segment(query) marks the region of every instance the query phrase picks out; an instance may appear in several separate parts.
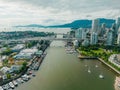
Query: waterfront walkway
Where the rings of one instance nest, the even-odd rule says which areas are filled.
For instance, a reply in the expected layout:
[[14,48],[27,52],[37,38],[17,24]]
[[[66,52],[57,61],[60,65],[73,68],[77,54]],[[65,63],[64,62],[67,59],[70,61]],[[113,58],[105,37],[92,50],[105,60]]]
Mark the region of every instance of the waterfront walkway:
[[105,62],[105,61],[100,58],[97,59],[109,67],[118,74],[120,75],[120,71],[119,71],[113,67],[109,64]]

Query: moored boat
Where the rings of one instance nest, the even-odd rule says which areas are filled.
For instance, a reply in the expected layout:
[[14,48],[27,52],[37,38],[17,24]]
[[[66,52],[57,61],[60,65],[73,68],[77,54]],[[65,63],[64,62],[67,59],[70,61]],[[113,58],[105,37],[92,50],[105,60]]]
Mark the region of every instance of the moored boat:
[[103,79],[104,77],[101,73],[99,76],[100,79]]
[[18,86],[18,83],[14,80],[12,81],[15,86]]
[[89,67],[88,69],[88,73],[91,73],[91,71]]
[[10,86],[13,90],[15,86],[14,85],[12,82],[9,82],[9,83]]

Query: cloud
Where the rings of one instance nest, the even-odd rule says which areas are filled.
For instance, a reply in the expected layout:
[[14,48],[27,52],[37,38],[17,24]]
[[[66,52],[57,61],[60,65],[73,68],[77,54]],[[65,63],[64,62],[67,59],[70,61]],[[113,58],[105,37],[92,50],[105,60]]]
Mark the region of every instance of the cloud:
[[31,6],[39,8],[39,7],[46,8],[52,8],[60,11],[63,10],[79,11],[79,10],[84,12],[86,11],[99,10],[111,8],[116,9],[120,9],[120,4],[119,6],[120,1],[118,0],[99,0],[101,1],[95,0],[90,1],[92,0],[6,0],[7,2],[14,3],[18,3],[24,5],[31,5]]
[[119,6],[120,1],[118,0],[91,0],[93,1],[89,0],[1,0],[0,3],[0,20],[2,20],[5,24],[5,22],[14,23],[33,23],[48,24],[46,25],[53,24],[59,24],[72,21],[72,20],[79,19],[87,18],[88,19],[92,19],[98,17],[116,18],[117,17],[120,15],[120,4]]

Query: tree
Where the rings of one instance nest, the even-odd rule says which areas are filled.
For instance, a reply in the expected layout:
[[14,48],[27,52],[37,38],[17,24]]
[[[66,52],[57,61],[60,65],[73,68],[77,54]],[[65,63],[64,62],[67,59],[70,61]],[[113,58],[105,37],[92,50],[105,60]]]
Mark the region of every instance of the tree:
[[11,74],[7,74],[7,79],[11,79]]
[[9,48],[8,48],[3,52],[0,54],[5,55],[10,55],[12,52],[13,51]]

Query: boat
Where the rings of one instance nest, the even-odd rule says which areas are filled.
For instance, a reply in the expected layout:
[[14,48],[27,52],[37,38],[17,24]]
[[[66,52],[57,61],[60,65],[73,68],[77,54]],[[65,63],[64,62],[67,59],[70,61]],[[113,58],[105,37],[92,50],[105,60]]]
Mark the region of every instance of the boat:
[[86,68],[88,65],[85,65]]
[[90,68],[88,69],[88,73],[91,73]]
[[14,89],[15,86],[14,85],[11,81],[9,84],[12,89]]
[[22,78],[24,81],[28,81],[29,80],[27,75],[26,74],[22,76]]
[[98,66],[99,65],[95,65],[96,69]]
[[8,84],[6,84],[1,87],[5,90],[9,90],[10,89],[10,85]]
[[105,77],[101,74],[100,73],[99,78],[103,79]]
[[33,74],[31,75],[34,77],[37,75]]
[[5,90],[1,87],[0,85],[0,90]]
[[18,83],[14,80],[11,82],[16,86],[18,86]]

